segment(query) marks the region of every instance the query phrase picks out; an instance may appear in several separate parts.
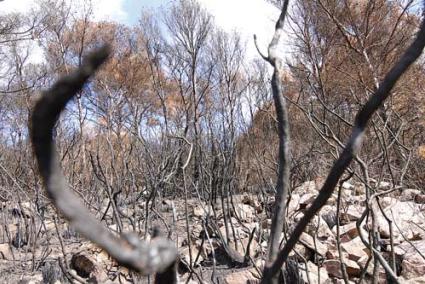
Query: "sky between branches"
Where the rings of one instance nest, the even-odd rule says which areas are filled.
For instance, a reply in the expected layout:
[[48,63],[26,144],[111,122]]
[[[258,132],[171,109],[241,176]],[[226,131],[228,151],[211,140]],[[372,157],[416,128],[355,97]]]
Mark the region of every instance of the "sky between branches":
[[[216,24],[228,32],[236,31],[241,34],[242,39],[246,42],[248,56],[251,58],[258,56],[252,38],[254,33],[257,34],[260,47],[265,51],[274,31],[274,23],[279,14],[278,10],[264,0],[198,0],[214,17]],[[94,16],[96,20],[110,20],[131,26],[137,24],[138,19],[143,8],[165,8],[173,2],[172,0],[115,0],[111,1],[103,0],[92,0],[93,4]],[[34,5],[36,0],[4,0],[0,5],[0,13],[17,12],[23,12],[28,11]],[[82,0],[66,0],[68,1],[77,2]]]

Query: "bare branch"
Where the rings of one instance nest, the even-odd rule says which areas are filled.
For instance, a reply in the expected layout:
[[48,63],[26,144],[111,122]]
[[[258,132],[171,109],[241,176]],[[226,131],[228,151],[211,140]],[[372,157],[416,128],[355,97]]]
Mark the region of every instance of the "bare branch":
[[282,265],[287,259],[288,255],[295,245],[299,237],[307,226],[309,222],[327,201],[330,197],[338,181],[358,151],[361,145],[363,134],[368,122],[374,113],[383,103],[388,97],[392,89],[398,80],[403,74],[421,54],[425,45],[425,19],[421,24],[420,29],[416,38],[400,59],[388,73],[374,94],[370,98],[357,115],[355,120],[355,124],[352,130],[352,134],[340,156],[333,166],[319,194],[307,211],[304,216],[297,225],[285,246],[280,252],[275,262],[269,268],[272,274],[276,274]]
[[[284,97],[285,88],[282,77],[284,71],[282,61],[277,53],[277,47],[283,32],[283,26],[287,11],[289,0],[285,0],[282,6],[281,13],[275,27],[275,32],[272,40],[269,45],[268,52],[268,57],[263,57],[274,67],[274,71],[272,79],[272,90],[278,125],[279,147],[278,176],[277,176],[275,200],[274,209],[272,217],[271,231],[270,235],[268,256],[267,260],[269,265],[274,262],[279,251],[280,239],[285,223],[286,205],[289,189],[289,169],[290,165],[289,144],[290,138],[288,116],[285,98]],[[276,273],[269,273],[266,264],[263,277],[263,283],[277,283]]]
[[262,58],[266,61],[269,62],[269,58],[265,55],[263,54],[258,45],[257,37],[256,34],[254,34],[253,39],[254,39],[254,43],[257,51]]
[[144,274],[164,271],[171,267],[177,258],[177,250],[170,241],[160,238],[154,239],[150,244],[142,242],[136,236],[125,236],[118,238],[99,222],[68,188],[67,181],[62,173],[52,137],[53,129],[61,112],[76,93],[80,91],[86,82],[107,58],[110,52],[109,47],[105,46],[88,55],[79,69],[60,79],[48,90],[42,93],[41,97],[37,102],[32,113],[30,129],[31,138],[40,173],[49,196],[52,201],[57,208],[77,231],[106,251],[121,264]]

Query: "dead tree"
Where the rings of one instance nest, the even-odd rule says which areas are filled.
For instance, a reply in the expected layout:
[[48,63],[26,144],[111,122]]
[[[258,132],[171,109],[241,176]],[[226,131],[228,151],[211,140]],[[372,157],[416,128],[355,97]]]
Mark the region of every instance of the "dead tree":
[[83,87],[87,81],[107,58],[110,52],[109,47],[105,46],[94,51],[85,58],[80,68],[58,80],[49,90],[42,92],[41,97],[36,103],[32,113],[30,124],[30,134],[34,152],[37,161],[40,174],[49,197],[58,210],[69,222],[75,229],[88,239],[106,251],[120,264],[143,274],[157,273],[156,283],[177,283],[175,270],[177,257],[177,250],[171,241],[161,238],[156,238],[150,243],[143,242],[135,235],[124,235],[117,237],[98,221],[68,188],[68,184],[62,172],[52,136],[54,127],[61,113],[67,104]]
[[[283,83],[277,76],[282,69],[282,60],[276,55],[276,47],[283,32],[283,25],[288,6],[289,0],[275,0],[270,1],[281,8],[281,14],[276,24],[275,34],[270,44],[267,56],[260,53],[264,59],[270,63],[274,68],[272,87],[278,121],[279,135],[279,166],[276,199],[271,228],[271,235],[268,260],[265,266],[262,283],[277,283],[282,266],[288,259],[289,254],[312,218],[317,214],[331,196],[338,182],[345,171],[357,154],[361,146],[364,133],[369,121],[373,115],[383,104],[390,95],[393,88],[399,79],[406,71],[421,55],[425,45],[425,20],[423,20],[416,38],[401,57],[378,85],[377,89],[357,114],[350,136],[342,152],[330,171],[318,195],[296,226],[283,248],[278,252],[278,245],[275,240],[282,230],[285,219],[284,211],[287,194],[287,178],[284,173],[289,169],[288,158],[288,148],[283,146],[288,145],[289,133],[283,93],[284,88]],[[386,271],[387,275],[396,283],[398,283],[396,274],[391,269],[378,251],[372,248],[374,256],[378,259]]]

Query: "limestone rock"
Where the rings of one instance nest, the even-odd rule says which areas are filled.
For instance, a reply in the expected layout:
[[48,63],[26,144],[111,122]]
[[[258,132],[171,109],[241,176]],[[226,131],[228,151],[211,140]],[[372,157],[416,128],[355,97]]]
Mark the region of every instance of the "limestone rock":
[[400,278],[398,279],[401,284],[425,284],[425,276],[422,276],[420,277],[409,279],[408,280],[402,277],[398,277]]
[[245,204],[235,204],[235,212],[237,216],[242,220],[240,221],[246,222],[248,223],[253,221],[254,215],[255,215],[254,208],[249,205]]
[[318,184],[314,181],[306,181],[299,186],[294,189],[293,192],[299,194],[299,195],[303,195],[307,193],[311,193],[318,192]]
[[391,184],[390,182],[382,181],[381,181],[378,186],[381,190],[382,189],[387,190],[391,188]]
[[301,198],[299,194],[293,193],[292,193],[288,204],[288,208],[289,216],[293,214],[299,209],[300,201]]
[[330,230],[328,225],[327,224],[322,218],[318,216],[314,216],[313,220],[311,221],[310,222],[305,231],[306,232],[311,235],[316,235],[319,240],[324,241],[328,239],[333,239],[335,238],[334,233]]
[[[233,248],[242,256],[244,256],[245,255],[248,244],[249,238],[245,238],[239,241],[238,242],[237,248],[236,250],[234,242],[233,240],[229,242],[229,246]],[[257,253],[259,249],[259,245],[257,241],[254,239],[252,239],[252,243],[251,241],[249,256],[254,257]]]
[[299,209],[302,210],[308,208],[311,203],[313,202],[317,195],[317,193],[307,193],[303,195],[302,195],[299,202]]
[[[323,265],[326,269],[330,277],[343,278],[341,268],[340,261],[338,260],[327,260],[325,261],[324,261]],[[355,262],[345,258],[344,262],[346,266],[346,270],[349,277],[357,277],[360,275],[361,271],[359,265]]]
[[[357,259],[357,264],[359,264],[362,269],[365,267],[369,258],[368,256],[363,256],[363,257],[358,260]],[[371,276],[372,276],[374,271],[373,262],[370,262],[366,270],[366,275]],[[378,272],[380,279],[386,279],[386,273],[383,267],[380,264],[378,271]]]
[[348,182],[343,182],[342,187],[343,189],[348,190],[352,190],[356,187],[354,185]]
[[306,259],[310,259],[313,257],[313,253],[312,250],[301,244],[297,243],[294,248],[290,253],[289,256],[299,261],[300,262],[304,261]]
[[[301,271],[301,276],[305,283],[318,284],[319,282],[319,275],[320,273],[320,283],[323,283],[329,279],[329,276],[325,268],[321,267],[322,268],[318,269],[318,266],[313,263],[309,261],[307,264],[307,268],[306,270],[303,264]],[[308,271],[308,276],[307,273],[307,269]],[[318,273],[319,270],[319,274]]]
[[403,256],[403,257],[407,254],[417,253],[417,250],[421,252],[424,252],[425,250],[425,240],[419,240],[417,241],[413,241],[409,243],[410,242],[404,242],[400,244],[395,246],[394,250],[395,250],[396,255]]
[[9,260],[13,260],[13,256],[10,245],[7,243],[2,243],[4,244],[0,244],[0,259]]
[[364,210],[364,207],[360,205],[349,205],[347,209],[343,210],[340,214],[341,218],[341,225],[347,224],[351,222],[356,221],[360,218]]
[[302,233],[299,240],[301,243],[310,249],[316,252],[320,255],[325,256],[327,251],[327,246],[317,239],[315,241],[311,236],[306,233]]
[[412,189],[403,189],[399,198],[400,201],[413,201],[417,195],[421,194],[421,192],[420,190]]
[[384,197],[380,199],[380,204],[382,208],[386,208],[390,206],[394,206],[398,201],[399,203],[398,199],[387,196],[384,196]]
[[247,269],[229,274],[225,277],[224,282],[224,283],[229,284],[249,284],[260,283],[260,280],[253,275],[252,270],[253,269]]
[[[342,226],[340,226],[340,237],[343,242],[346,242],[355,238],[359,236],[355,221],[350,223]],[[337,229],[335,226],[332,231],[336,235]]]
[[409,253],[405,255],[401,265],[402,266],[402,270],[401,274],[404,278],[409,279],[420,277],[425,275],[425,259],[420,255],[416,252],[417,253]]
[[[393,221],[393,231],[395,240],[402,241],[406,238],[409,240],[416,240],[425,238],[425,232],[417,227],[422,227],[425,225],[425,221],[419,205],[413,202],[397,202],[394,204],[390,205],[383,210],[389,218]],[[389,226],[387,221],[384,217],[381,212],[377,212],[378,218],[378,229],[380,234],[382,238],[389,238],[390,236]],[[370,224],[367,225],[370,227]]]
[[193,216],[196,217],[201,217],[205,215],[206,213],[206,209],[202,206],[199,205],[193,208]]
[[[203,262],[205,254],[204,256],[201,250],[201,253],[199,249],[196,245],[191,245],[191,249],[190,251],[188,246],[182,249],[180,249],[180,256],[182,260],[189,264],[191,260],[192,260],[192,264],[195,266],[199,265],[202,260]],[[191,259],[190,258],[190,254],[192,258],[193,259]],[[191,251],[191,255],[189,252]],[[198,259],[195,258],[197,258],[198,256]]]
[[[24,278],[19,281],[18,284],[39,284],[44,283],[43,278],[43,276],[41,274],[37,273],[37,274],[27,277]],[[61,283],[57,281],[53,284],[59,284]]]
[[351,260],[356,261],[363,257],[367,257],[368,255],[367,251],[369,250],[364,246],[359,236],[348,242],[342,243],[341,245],[342,249],[348,253],[348,258]]
[[242,203],[248,205],[249,205],[255,209],[257,213],[261,213],[263,208],[262,208],[261,204],[257,198],[253,195],[244,194],[242,198]]

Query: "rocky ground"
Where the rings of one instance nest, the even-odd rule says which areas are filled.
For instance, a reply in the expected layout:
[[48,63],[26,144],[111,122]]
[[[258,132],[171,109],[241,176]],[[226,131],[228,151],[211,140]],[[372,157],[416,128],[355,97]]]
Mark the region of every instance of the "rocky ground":
[[[362,278],[364,283],[370,283],[373,267],[370,258],[370,251],[365,244],[369,241],[369,233],[374,225],[378,233],[382,256],[395,266],[400,283],[425,283],[425,195],[419,191],[408,189],[398,190],[373,199],[368,205],[376,213],[367,216],[360,222],[366,207],[365,192],[363,186],[344,183],[340,201],[340,225],[337,231],[337,192],[302,235],[291,257],[291,263],[297,263],[301,283],[343,283],[340,261],[344,261],[349,283],[354,283]],[[261,195],[241,194],[223,202],[231,209],[229,215],[222,213],[220,199],[214,207],[204,204],[197,199],[188,200],[188,220],[185,215],[184,200],[163,200],[160,205],[150,211],[152,221],[148,227],[157,227],[175,241],[180,253],[179,274],[182,283],[190,278],[192,283],[258,283],[264,262],[271,222],[270,213],[274,198]],[[4,201],[1,206],[2,227],[0,231],[0,283],[68,283],[72,281],[86,283],[130,283],[136,278],[138,283],[147,283],[149,278],[136,275],[118,266],[105,252],[83,239],[56,216],[52,207],[42,211],[34,209],[35,205],[29,202],[23,202],[19,205]],[[289,233],[317,194],[319,182],[311,181],[303,184],[293,190],[288,209],[288,229]],[[129,206],[123,212],[139,222],[133,223],[123,217],[124,231],[139,231],[142,238],[150,239],[150,231],[145,230],[143,217],[146,211],[143,204],[133,207]],[[117,230],[110,213],[103,222],[113,231]],[[387,283],[384,269],[379,266],[380,283]],[[380,183],[381,191],[389,190],[390,184]],[[336,240],[339,239],[340,251]],[[186,221],[190,225],[187,231]]]

